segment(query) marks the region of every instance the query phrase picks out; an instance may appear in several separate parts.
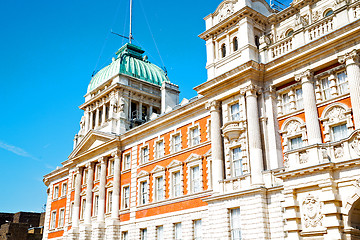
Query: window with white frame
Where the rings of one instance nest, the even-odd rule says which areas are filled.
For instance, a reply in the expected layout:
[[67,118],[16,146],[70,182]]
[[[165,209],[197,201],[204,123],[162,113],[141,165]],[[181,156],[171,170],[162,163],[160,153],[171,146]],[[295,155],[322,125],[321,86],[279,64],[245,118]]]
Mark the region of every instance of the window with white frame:
[[71,222],[72,221],[72,217],[74,209],[74,202],[71,202],[70,206],[69,221]]
[[181,223],[175,223],[174,226],[174,230],[175,240],[182,240],[182,227]]
[[303,138],[306,137],[306,127],[304,121],[301,119],[296,117],[292,117],[292,118],[287,119],[283,124],[280,131],[281,134],[283,139],[283,143],[284,151],[287,151],[292,150],[306,146],[308,140]]
[[140,229],[140,240],[147,240],[147,228],[142,228],[144,229]]
[[53,199],[57,199],[59,196],[59,186],[58,185],[54,187]]
[[173,160],[167,167],[167,168],[169,172],[169,193],[170,197],[178,197],[182,195],[183,193],[183,183],[182,178],[183,168],[183,164],[182,162],[177,160]]
[[64,224],[65,210],[63,207],[61,210],[60,208],[59,214],[58,227],[63,227]]
[[112,176],[114,173],[114,160],[112,159],[110,159],[108,163],[109,164],[108,167],[109,165],[108,170],[108,176]]
[[290,97],[289,92],[282,94],[282,113],[285,114],[290,112],[291,108]]
[[94,216],[98,216],[99,202],[99,195],[95,195],[94,199],[93,208],[93,214]]
[[202,240],[202,224],[201,220],[196,220],[193,222],[194,232],[194,240]]
[[332,137],[333,141],[338,141],[343,139],[347,137],[348,137],[348,129],[347,124],[341,124],[343,125],[339,125],[332,127]]
[[149,149],[146,145],[145,147],[141,148],[141,155],[142,163],[147,163],[149,160]]
[[112,212],[112,207],[113,195],[113,191],[108,191],[107,202],[107,211],[108,213]]
[[324,100],[331,99],[331,83],[328,77],[327,77],[320,79],[321,85],[322,96]]
[[187,166],[187,176],[189,176],[187,179],[188,193],[196,193],[202,191],[203,186],[202,177],[202,158],[200,155],[194,154],[190,154],[190,155],[185,161],[185,162]]
[[349,92],[349,87],[347,77],[347,75],[345,71],[341,71],[336,74],[337,76],[337,81],[339,94],[341,95]]
[[230,120],[233,121],[240,121],[240,112],[239,105],[237,102],[236,104],[232,104],[230,107]]
[[178,197],[182,195],[181,184],[181,172],[179,171],[172,173],[172,181],[173,185],[172,187],[173,197]]
[[101,165],[99,164],[97,164],[95,170],[95,181],[100,180],[101,170]]
[[164,239],[163,226],[157,226],[156,229],[156,239],[158,240],[162,240]]
[[124,157],[124,170],[126,170],[130,169],[131,161],[131,154],[129,153],[130,154],[126,154]]
[[124,231],[122,232],[122,236],[121,240],[128,240],[128,231]]
[[164,156],[165,154],[164,141],[162,140],[158,141],[157,140],[155,147],[155,152],[156,150],[155,154],[156,158],[160,158]]
[[191,146],[194,146],[199,144],[200,142],[200,131],[199,127],[193,127],[195,128],[191,128],[190,132],[191,142]]
[[181,145],[181,136],[180,134],[176,134],[172,136],[172,141],[173,147],[172,145],[173,152],[177,152],[180,151],[182,146]]
[[292,138],[291,137],[289,144],[290,142],[289,149],[292,150],[297,149],[303,147],[304,144],[303,143],[302,137],[300,136]]
[[318,94],[320,88],[320,95],[317,95],[317,99],[320,100],[327,100],[336,97],[336,96],[345,94],[349,92],[349,89],[347,75],[345,71],[340,71],[336,73],[331,73],[330,75],[325,77],[321,77],[317,82],[317,92]]
[[240,147],[238,147],[233,149],[232,150],[232,158],[233,176],[236,177],[243,175],[242,164],[242,152]]
[[146,181],[142,181],[144,182],[140,182],[140,204],[147,204],[148,202],[149,195],[148,190],[148,182]]
[[123,194],[122,196],[123,208],[126,209],[130,207],[130,188],[129,186],[125,186],[124,188],[123,186]]
[[192,193],[196,193],[201,191],[201,183],[200,172],[200,168],[199,166],[195,166],[191,168],[191,187]]
[[298,88],[296,89],[295,90],[295,103],[296,107],[295,105],[296,110],[299,110],[304,108],[303,105],[303,95],[302,88]]
[[284,92],[279,95],[280,97],[279,104],[280,102],[281,107],[280,114],[287,114],[293,111],[303,109],[303,98],[302,89],[301,87],[293,86],[288,92]]
[[50,229],[55,229],[56,227],[56,217],[57,213],[56,210],[54,211],[52,211],[51,216]]
[[62,197],[66,196],[67,190],[67,183],[63,183],[61,189],[61,195]]
[[88,170],[86,169],[84,169],[83,174],[82,185],[86,185],[87,184],[87,180]]
[[156,178],[156,200],[159,201],[164,200],[164,180],[163,176],[161,176]]
[[231,236],[231,240],[240,240],[242,239],[241,234],[241,225],[240,212],[240,208],[230,209],[230,220]]
[[82,200],[81,208],[80,219],[84,219],[85,213],[86,204],[86,200],[84,197]]

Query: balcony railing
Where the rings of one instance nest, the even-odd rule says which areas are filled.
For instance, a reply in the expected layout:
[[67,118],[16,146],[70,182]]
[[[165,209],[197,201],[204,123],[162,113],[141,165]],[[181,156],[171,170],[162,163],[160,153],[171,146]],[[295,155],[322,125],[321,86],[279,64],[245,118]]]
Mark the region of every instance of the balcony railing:
[[319,22],[309,27],[308,31],[307,29],[309,41],[311,41],[321,37],[325,35],[334,30],[334,16],[332,15],[326,18],[325,18]]
[[293,37],[291,36],[284,39],[270,47],[270,59],[273,59],[283,55],[293,50]]

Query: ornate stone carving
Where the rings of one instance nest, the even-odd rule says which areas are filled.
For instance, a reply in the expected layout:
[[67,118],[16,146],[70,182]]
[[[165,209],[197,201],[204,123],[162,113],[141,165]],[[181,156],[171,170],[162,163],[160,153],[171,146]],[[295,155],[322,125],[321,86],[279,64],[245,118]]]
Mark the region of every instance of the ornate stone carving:
[[267,45],[265,46],[269,46],[271,43],[271,41],[269,37],[265,35],[262,35],[259,40],[260,45],[265,44]]
[[313,23],[314,22],[318,20],[319,20],[321,15],[319,11],[315,11],[314,13],[313,11],[312,18]]
[[299,155],[299,162],[300,164],[304,164],[308,162],[308,154],[305,150],[305,152],[300,152]]
[[353,140],[350,144],[350,145],[356,153],[356,154],[360,155],[360,134],[358,133],[357,133]]
[[284,156],[284,162],[283,160],[284,166],[285,168],[289,168],[290,166],[289,160],[287,155]]
[[335,122],[339,122],[341,120],[346,118],[345,113],[345,109],[337,106],[338,107],[333,107],[328,113],[328,118],[331,123]]
[[344,150],[342,146],[339,146],[334,148],[334,152],[335,158],[342,158],[344,155]]
[[111,108],[112,108],[114,113],[117,113],[118,112],[118,108],[117,103],[115,98],[113,98],[115,97],[111,98],[110,103]]
[[223,7],[219,12],[219,13],[218,17],[219,21],[220,22],[228,17],[232,14],[233,14],[234,10],[234,6],[232,2],[227,2],[229,3],[225,3]]
[[80,123],[80,127],[81,131],[84,130],[85,124],[85,116],[82,116],[81,119]]
[[359,58],[358,51],[359,50],[355,49],[338,57],[338,61],[342,64],[346,64],[347,65],[355,63],[359,64]]
[[322,226],[322,221],[323,217],[322,210],[322,203],[316,198],[311,194],[308,194],[308,195],[304,200],[302,204],[302,214],[305,228],[313,228],[317,227]]
[[119,107],[118,111],[120,112],[124,112],[125,110],[125,99],[122,97],[120,97],[119,101],[119,105],[118,109]]
[[313,73],[310,69],[306,70],[298,74],[295,74],[295,81],[302,81],[302,83],[309,81],[311,81],[313,78]]
[[293,135],[299,132],[301,132],[300,125],[301,127],[301,123],[295,120],[293,120],[289,123],[288,124],[287,129],[288,135]]
[[296,26],[302,25],[304,27],[308,26],[309,22],[309,15],[306,14],[302,16],[299,14],[297,14],[296,17],[295,22],[295,26]]

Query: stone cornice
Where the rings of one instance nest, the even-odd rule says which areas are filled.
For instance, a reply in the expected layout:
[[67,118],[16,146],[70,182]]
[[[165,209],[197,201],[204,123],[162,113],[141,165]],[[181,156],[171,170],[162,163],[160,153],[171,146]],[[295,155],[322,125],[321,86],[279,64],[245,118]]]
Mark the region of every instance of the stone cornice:
[[210,203],[210,202],[219,201],[226,199],[232,198],[239,197],[239,195],[260,194],[266,194],[267,190],[267,188],[262,186],[260,187],[259,187],[248,189],[230,193],[227,193],[215,194],[209,197],[202,199],[204,201]]

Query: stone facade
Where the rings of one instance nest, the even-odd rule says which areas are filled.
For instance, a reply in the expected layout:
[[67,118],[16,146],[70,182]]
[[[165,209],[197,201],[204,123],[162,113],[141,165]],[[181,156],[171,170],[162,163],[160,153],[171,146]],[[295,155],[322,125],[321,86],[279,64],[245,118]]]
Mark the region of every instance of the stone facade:
[[[49,188],[43,239],[89,240],[204,239],[224,240],[255,239],[360,239],[360,67],[359,62],[360,0],[295,0],[284,11],[275,11],[263,0],[224,0],[213,13],[205,18],[206,30],[199,36],[206,41],[208,80],[194,88],[199,95],[189,100],[185,99],[178,104],[178,86],[168,82],[154,84],[123,72],[114,76],[110,75],[86,94],[84,103],[80,107],[84,112],[79,131],[75,138],[73,151],[61,167],[45,176],[44,181]],[[134,56],[141,60],[142,51],[138,50]]]

